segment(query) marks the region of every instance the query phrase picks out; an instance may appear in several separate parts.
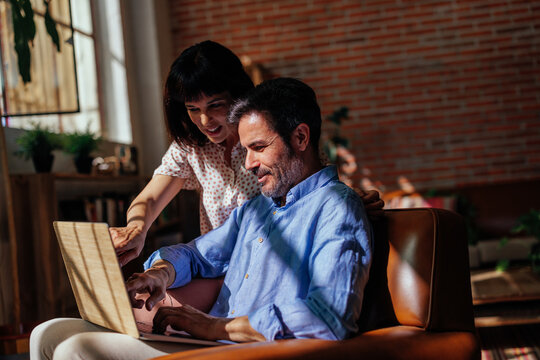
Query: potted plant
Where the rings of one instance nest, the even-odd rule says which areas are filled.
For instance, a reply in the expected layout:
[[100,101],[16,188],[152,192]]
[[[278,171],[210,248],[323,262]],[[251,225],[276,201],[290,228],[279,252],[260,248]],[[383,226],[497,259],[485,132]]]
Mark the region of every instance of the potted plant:
[[91,172],[93,159],[91,153],[97,150],[102,139],[95,134],[88,130],[84,132],[67,133],[63,135],[63,148],[65,152],[74,156],[74,161],[77,171],[76,172],[89,174]]
[[41,126],[40,124],[34,123],[33,128],[27,131],[17,138],[16,142],[19,146],[19,150],[15,152],[15,154],[26,159],[32,159],[33,164],[36,172],[50,172],[51,170],[54,159],[53,150],[61,148],[61,142],[58,134],[53,133],[46,128]]
[[[529,212],[522,215],[518,218],[517,223],[511,230],[512,234],[524,233],[535,238],[536,242],[532,244],[529,253],[529,259],[531,262],[532,270],[537,273],[540,273],[540,210],[531,209]],[[509,265],[509,260],[502,259],[504,260],[499,261],[497,265],[497,269],[503,271],[507,269]],[[500,240],[499,246],[502,247],[506,245],[509,241],[509,237],[505,237]]]

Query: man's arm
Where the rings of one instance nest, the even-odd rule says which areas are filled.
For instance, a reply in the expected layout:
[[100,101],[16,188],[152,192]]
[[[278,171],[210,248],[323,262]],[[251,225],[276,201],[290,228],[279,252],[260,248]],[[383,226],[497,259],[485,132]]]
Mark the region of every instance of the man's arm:
[[241,216],[240,209],[236,208],[223,225],[187,244],[179,244],[162,248],[154,252],[145,263],[145,272],[133,274],[126,283],[127,290],[133,307],[141,309],[145,301],[135,298],[138,293],[149,293],[150,295],[146,301],[146,307],[149,311],[161,300],[165,297],[166,289],[183,286],[191,281],[192,277],[197,276],[209,278],[219,277],[225,273],[235,244],[238,231],[239,216]]
[[224,275],[228,268],[230,258],[235,246],[242,214],[241,208],[235,208],[226,221],[219,227],[186,244],[179,244],[161,248],[153,253],[144,264],[145,269],[150,269],[158,260],[164,260],[173,265],[175,277],[169,287],[174,288],[182,286],[190,282],[193,276],[197,276],[205,278],[215,278]]

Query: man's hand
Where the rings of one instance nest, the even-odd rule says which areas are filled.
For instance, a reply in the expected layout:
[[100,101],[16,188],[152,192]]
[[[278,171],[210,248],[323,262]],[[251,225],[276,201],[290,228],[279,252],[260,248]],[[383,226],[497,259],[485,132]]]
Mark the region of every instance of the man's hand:
[[185,331],[194,336],[202,339],[215,340],[229,340],[238,342],[257,341],[265,341],[265,337],[253,329],[249,323],[248,317],[244,316],[236,318],[220,318],[211,316],[194,308],[189,305],[185,304],[178,307],[160,307],[157,312],[153,322],[153,327],[155,332],[161,333],[165,332],[167,326],[180,331]]
[[146,234],[139,225],[129,224],[125,227],[112,227],[109,229],[115,249],[117,255],[119,260],[120,266],[123,266],[140,255],[144,245]]
[[230,321],[233,319],[220,318],[214,317],[200,311],[187,304],[184,304],[178,307],[160,307],[155,316],[153,322],[153,331],[159,333],[164,333],[168,325],[179,331],[185,331],[196,337],[212,340],[227,339],[224,330],[226,322]]
[[[171,275],[171,268],[174,273],[174,269],[171,264],[162,260],[143,273],[135,273],[127,280],[126,287],[132,306],[132,307],[140,309],[144,304],[149,312],[159,301],[160,301],[165,297],[167,286],[171,284],[174,280],[174,275]],[[146,301],[136,298],[137,293],[149,293],[150,295]]]
[[372,220],[376,220],[384,216],[384,211],[383,209],[384,205],[384,201],[380,198],[379,193],[375,190],[371,190],[365,191],[361,190],[357,190],[363,202],[364,207],[366,210],[368,217]]

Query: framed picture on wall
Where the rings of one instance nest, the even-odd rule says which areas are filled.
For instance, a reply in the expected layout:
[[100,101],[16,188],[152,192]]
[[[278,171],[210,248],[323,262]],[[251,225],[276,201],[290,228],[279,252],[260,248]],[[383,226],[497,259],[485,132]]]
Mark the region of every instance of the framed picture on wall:
[[[30,1],[33,12],[33,21],[35,25],[35,35],[32,41],[22,40],[28,44],[28,51],[21,47],[21,36],[27,36],[32,27],[27,23],[21,24],[21,16],[26,16],[27,12],[13,6],[12,1],[0,0],[0,35],[1,95],[0,108],[2,117],[29,115],[56,114],[79,112],[79,107],[73,34],[69,0],[34,0]],[[57,42],[55,38],[50,32],[57,33]],[[52,25],[57,31],[51,30]],[[21,5],[25,1],[18,1]]]

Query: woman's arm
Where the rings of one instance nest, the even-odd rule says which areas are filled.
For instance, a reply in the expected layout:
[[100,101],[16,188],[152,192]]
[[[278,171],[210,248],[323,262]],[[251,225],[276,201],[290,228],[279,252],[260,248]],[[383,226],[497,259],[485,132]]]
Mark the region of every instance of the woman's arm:
[[114,246],[119,259],[120,265],[123,266],[138,256],[142,250],[145,241],[146,235],[151,225],[165,207],[183,187],[185,180],[181,178],[163,175],[156,175],[151,180],[133,201],[130,206],[127,212],[127,225],[124,227],[111,227],[110,231]]

